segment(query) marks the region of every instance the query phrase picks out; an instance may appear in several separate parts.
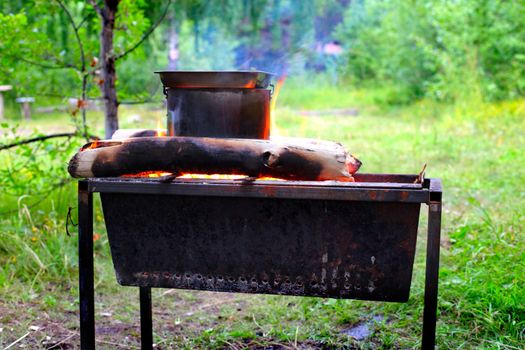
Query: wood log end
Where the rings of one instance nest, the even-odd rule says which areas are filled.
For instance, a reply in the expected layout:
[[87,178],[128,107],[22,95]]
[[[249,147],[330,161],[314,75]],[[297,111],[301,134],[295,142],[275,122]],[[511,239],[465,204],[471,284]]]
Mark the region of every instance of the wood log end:
[[96,152],[92,150],[83,150],[85,151],[80,151],[73,156],[69,162],[68,167],[68,171],[71,176],[75,178],[84,178],[95,177],[91,169],[92,165],[95,160],[97,156]]
[[95,177],[92,168],[96,161],[100,148],[108,147],[113,146],[118,146],[122,144],[122,141],[114,141],[110,140],[104,141],[97,141],[90,142],[81,147],[81,148],[70,160],[68,166],[68,171],[71,176],[75,178],[84,178]]
[[346,161],[345,161],[348,172],[353,175],[355,173],[358,171],[362,164],[362,162],[358,159],[356,158],[352,155],[348,153],[346,157]]

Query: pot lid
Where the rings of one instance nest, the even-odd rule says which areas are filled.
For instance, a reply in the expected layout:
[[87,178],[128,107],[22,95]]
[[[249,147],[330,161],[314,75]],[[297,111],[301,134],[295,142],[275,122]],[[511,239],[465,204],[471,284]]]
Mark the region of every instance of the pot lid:
[[160,76],[161,81],[165,87],[178,88],[243,88],[247,89],[262,88],[268,88],[273,74],[261,71],[156,71]]

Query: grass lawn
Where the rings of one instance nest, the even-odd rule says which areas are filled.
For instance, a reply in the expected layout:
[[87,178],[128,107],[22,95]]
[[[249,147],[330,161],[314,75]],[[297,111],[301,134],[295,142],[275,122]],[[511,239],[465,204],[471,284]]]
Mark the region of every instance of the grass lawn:
[[[439,349],[525,349],[525,189],[525,104],[523,100],[492,103],[470,100],[450,105],[426,101],[403,107],[388,107],[385,103],[385,91],[361,90],[295,80],[286,82],[278,101],[276,132],[286,136],[299,136],[340,141],[363,162],[362,172],[416,173],[428,162],[427,177],[442,177],[444,189],[444,210],[437,337]],[[313,298],[248,295],[170,290],[153,290],[155,342],[163,349],[290,349],[365,349],[418,348],[420,344],[423,293],[426,214],[423,210],[411,296],[407,304],[379,303]],[[76,349],[78,345],[76,236],[68,237],[65,232],[65,219],[68,206],[76,207],[74,181],[47,195],[47,199],[32,207],[39,199],[38,194],[20,197],[24,190],[7,188],[10,182],[3,182],[0,199],[0,281],[0,345],[6,346],[26,335],[15,347],[23,343],[26,348],[43,348],[62,342],[54,348]],[[96,305],[98,347],[103,349],[138,348],[138,290],[119,287],[115,281],[100,209],[97,202],[95,232]],[[121,109],[122,127],[154,127],[165,112],[135,107]],[[31,124],[42,132],[66,130],[69,126],[67,114],[37,115]],[[347,335],[355,325],[366,325],[371,333],[361,341]],[[23,155],[9,151],[0,155],[4,169]],[[101,113],[93,112],[88,116],[93,129],[101,131]],[[57,154],[55,160],[65,171],[68,154]],[[353,109],[352,115],[341,115],[332,109]]]

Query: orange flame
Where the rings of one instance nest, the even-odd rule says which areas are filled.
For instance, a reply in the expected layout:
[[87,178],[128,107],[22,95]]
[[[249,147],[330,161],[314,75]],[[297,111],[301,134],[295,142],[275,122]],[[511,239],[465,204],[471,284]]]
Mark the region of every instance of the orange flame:
[[156,133],[156,137],[162,137],[167,135],[166,131],[163,127],[162,129],[162,124],[160,120],[161,119],[157,120],[157,126]]
[[80,149],[82,151],[84,151],[90,149],[94,149],[98,147],[99,141],[97,140],[95,140],[90,143],[89,143],[87,147],[85,146]]
[[126,174],[121,176],[121,177],[128,178],[154,178],[158,178],[164,176],[172,175],[172,173],[171,172],[159,171],[144,171],[146,172],[141,172],[134,174]]
[[273,91],[270,107],[271,129],[272,134],[276,136],[280,136],[280,131],[277,126],[276,123],[276,105],[277,99],[283,84],[284,84],[286,78],[285,74],[278,79],[278,80],[275,86],[274,93]]
[[260,177],[255,180],[270,181],[286,181],[285,179],[270,177]]
[[[201,179],[222,180],[241,180],[249,177],[248,175],[238,174],[195,174],[188,173],[180,175],[176,179]],[[267,180],[286,181],[278,178],[269,177],[259,177],[254,180]]]

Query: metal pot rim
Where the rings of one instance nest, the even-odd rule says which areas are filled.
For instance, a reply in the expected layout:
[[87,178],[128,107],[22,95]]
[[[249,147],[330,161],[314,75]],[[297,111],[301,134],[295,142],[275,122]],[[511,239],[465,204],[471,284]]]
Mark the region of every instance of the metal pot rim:
[[268,88],[271,80],[274,74],[262,71],[182,71],[163,70],[154,72],[159,75],[162,82],[165,87],[178,88],[243,88],[247,89],[262,88]]

